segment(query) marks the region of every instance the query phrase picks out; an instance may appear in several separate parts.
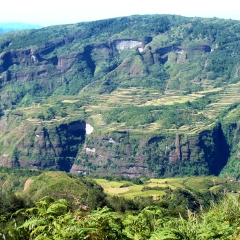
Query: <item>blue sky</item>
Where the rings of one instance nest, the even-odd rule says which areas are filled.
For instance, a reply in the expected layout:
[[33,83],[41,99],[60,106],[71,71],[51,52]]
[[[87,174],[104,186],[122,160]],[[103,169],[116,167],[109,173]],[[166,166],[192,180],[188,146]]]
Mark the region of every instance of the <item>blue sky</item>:
[[111,0],[67,0],[63,1],[43,0],[38,1],[34,0],[10,0],[1,2],[0,13],[0,23],[7,22],[21,22],[34,24],[38,24],[42,26],[46,26],[60,24],[64,24],[103,19],[115,17],[132,15],[137,14],[174,14],[186,16],[215,17],[240,20],[240,3],[236,0],[221,1],[211,0],[203,0],[199,1],[189,0]]

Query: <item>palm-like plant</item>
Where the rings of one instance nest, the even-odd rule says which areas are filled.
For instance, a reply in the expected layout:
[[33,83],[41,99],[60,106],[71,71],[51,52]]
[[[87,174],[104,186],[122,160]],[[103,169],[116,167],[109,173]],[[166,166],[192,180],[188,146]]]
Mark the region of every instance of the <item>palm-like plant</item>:
[[152,232],[157,231],[155,230],[161,227],[162,227],[165,220],[164,215],[164,209],[158,207],[152,206],[151,207],[147,207],[145,208],[136,216],[129,215],[124,221],[125,228],[124,231],[129,238],[131,239],[138,240],[149,239],[149,236],[150,238]]
[[78,210],[74,212],[70,212],[68,208],[68,204],[66,200],[62,199],[55,201],[51,197],[46,197],[37,202],[35,207],[25,210],[21,210],[16,213],[17,215],[21,213],[27,219],[23,224],[18,227],[8,229],[7,235],[8,239],[41,240],[52,239],[56,240],[69,239],[89,239],[93,240],[116,239],[129,239],[123,234],[122,230],[123,228],[122,219],[114,213],[109,211],[106,207],[100,210],[95,211],[90,214],[89,213]]
[[210,210],[206,213],[202,211],[200,214],[196,215],[189,212],[188,219],[183,219],[180,215],[180,218],[169,221],[163,224],[163,228],[158,229],[155,233],[152,234],[151,240],[175,239],[188,240],[195,240],[220,239],[224,240],[229,239],[238,239],[240,231],[240,211],[239,200],[236,196],[228,195],[221,203],[217,205],[213,204]]
[[19,240],[30,240],[34,239],[38,240],[47,239],[56,240],[69,239],[106,240],[125,239],[142,240],[146,239],[157,240],[171,239],[192,240],[223,239],[221,240],[232,239],[239,239],[240,231],[240,210],[239,199],[235,196],[230,195],[217,205],[212,204],[211,209],[207,212],[201,211],[198,215],[189,211],[188,218],[185,219],[180,216],[179,218],[168,217],[164,209],[152,206],[144,209],[136,216],[130,215],[124,218],[116,213],[109,211],[108,207],[91,212],[79,210],[70,211],[67,201],[63,199],[55,201],[52,198],[46,197],[37,202],[35,207],[25,210],[21,210],[16,213],[17,217],[21,214],[25,219],[24,223],[17,227],[18,221],[15,221],[12,228],[6,229],[4,233],[0,231],[0,239]]

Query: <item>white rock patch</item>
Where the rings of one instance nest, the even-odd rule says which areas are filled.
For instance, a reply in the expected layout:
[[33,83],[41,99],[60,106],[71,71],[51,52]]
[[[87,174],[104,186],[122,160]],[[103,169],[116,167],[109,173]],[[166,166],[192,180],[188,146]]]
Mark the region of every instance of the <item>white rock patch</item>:
[[36,63],[38,62],[37,56],[33,55],[31,55],[31,58],[35,64]]
[[86,134],[88,134],[88,135],[92,133],[94,129],[90,124],[86,123]]
[[111,138],[109,138],[109,143],[117,143]]
[[86,152],[88,152],[95,153],[96,149],[94,148],[86,147]]
[[118,51],[131,48],[135,48],[134,47],[142,45],[142,42],[138,41],[130,40],[120,40],[115,42],[116,46],[116,47]]

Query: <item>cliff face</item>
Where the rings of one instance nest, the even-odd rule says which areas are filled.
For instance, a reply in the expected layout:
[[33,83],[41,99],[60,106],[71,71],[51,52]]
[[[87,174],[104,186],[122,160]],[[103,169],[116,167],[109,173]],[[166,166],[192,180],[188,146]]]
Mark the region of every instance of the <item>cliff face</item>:
[[[110,173],[131,176],[138,176],[147,175],[151,176],[164,175],[171,175],[173,163],[190,163],[198,161],[200,149],[198,145],[199,141],[198,137],[187,137],[179,135],[161,136],[161,141],[156,137],[145,138],[140,135],[136,137],[128,133],[109,132],[109,136],[94,134],[85,140],[85,123],[77,122],[70,122],[66,124],[61,124],[52,126],[48,124],[22,124],[17,128],[18,138],[14,139],[4,138],[3,147],[8,149],[11,145],[15,145],[15,152],[6,153],[2,151],[0,164],[7,166],[18,166],[22,167],[59,169],[74,172],[105,174]],[[198,54],[203,54],[210,51],[208,46],[200,46],[185,48],[170,46],[151,51],[144,48],[144,43],[136,39],[115,39],[105,43],[89,45],[79,52],[57,54],[57,50],[62,48],[76,40],[79,36],[61,39],[38,49],[18,50],[6,52],[2,52],[0,70],[2,98],[5,105],[16,103],[16,99],[13,92],[9,92],[7,85],[12,84],[18,86],[33,86],[30,90],[26,87],[27,93],[31,95],[32,89],[37,89],[35,95],[43,96],[44,92],[50,95],[56,90],[62,92],[72,84],[75,93],[79,93],[79,79],[83,78],[84,80],[80,87],[84,87],[91,81],[103,77],[103,80],[89,84],[86,91],[92,88],[96,89],[99,93],[103,93],[110,88],[110,92],[119,85],[118,76],[123,76],[123,80],[140,78],[148,76],[144,63],[151,65],[172,61],[171,54],[178,54],[174,61],[178,62],[182,56],[189,57],[190,53]],[[111,62],[110,59],[121,58],[121,54],[130,49],[134,49],[129,58]],[[2,121],[2,126],[6,134],[11,132],[9,121]],[[204,172],[210,171],[206,166]]]
[[[69,52],[61,49],[68,48],[71,43],[78,40],[80,36],[62,38],[55,42],[49,43],[44,46],[34,49],[3,51],[0,54],[0,71],[1,95],[2,103],[7,106],[14,104],[19,104],[25,95],[28,94],[33,98],[40,97],[47,97],[53,94],[56,90],[61,93],[68,94],[77,94],[80,90],[91,82],[106,75],[118,66],[119,62],[111,59],[118,58],[121,51],[128,49],[134,48],[138,46],[144,48],[141,41],[129,39],[118,39],[110,41],[106,43],[88,45],[83,48],[73,52]],[[15,87],[10,91],[8,87],[10,83]]]
[[[3,141],[0,161],[0,165],[11,167],[17,166],[22,167],[46,169],[47,168],[69,171],[77,155],[85,141],[86,127],[86,123],[83,121],[75,121],[69,123],[52,126],[48,125],[44,126],[39,124],[38,126],[30,124],[26,125],[22,124],[15,129],[13,133],[14,137],[5,136]],[[12,126],[4,125],[5,132],[11,131]]]
[[240,167],[239,163],[240,159],[240,125],[234,122],[225,122],[222,127],[223,129],[224,135],[226,136],[226,140],[229,147],[228,150],[230,154],[229,155],[228,162],[227,160],[226,164],[220,173],[220,176],[239,180],[239,175]]
[[[230,123],[221,115],[224,110],[226,116],[230,110],[229,106],[240,101],[239,95],[240,89],[238,72],[240,51],[239,49],[238,22],[225,20],[186,18],[175,16],[135,16],[62,26],[57,26],[0,36],[0,165],[20,167],[60,169],[77,173],[89,173],[134,176],[165,176],[199,174],[219,174],[224,169],[225,173],[229,174],[228,158],[232,165],[238,162],[240,154],[238,147],[239,141],[239,130],[237,117]],[[92,125],[94,129],[90,127],[90,134],[86,129],[86,122]]]
[[[87,66],[94,72],[96,66],[99,62],[109,58],[118,55],[118,51],[129,49],[133,48],[137,46],[142,47],[142,42],[135,40],[128,39],[121,40],[121,39],[112,41],[112,42],[86,46],[83,51],[66,54],[67,53],[60,54],[56,54],[56,49],[58,49],[73,41],[68,39],[70,41],[63,40],[56,43],[49,43],[44,47],[40,48],[36,50],[31,49],[25,50],[18,50],[7,52],[2,52],[0,56],[1,63],[0,66],[0,74],[1,74],[7,71],[7,73],[1,76],[3,82],[10,81],[23,81],[23,82],[50,77],[60,77],[64,73],[71,70],[81,70],[79,69],[72,69],[76,62],[86,62]],[[92,56],[93,52],[96,57]]]
[[1,72],[8,71],[6,75],[1,77],[3,82],[10,81],[22,81],[24,82],[39,79],[45,78],[51,76],[58,76],[62,73],[69,70],[77,60],[84,60],[84,53],[78,53],[66,55],[61,56],[61,55],[50,57],[45,57],[46,54],[54,50],[55,46],[51,47],[53,48],[48,47],[41,49],[36,52],[30,49],[29,50],[8,52],[2,52],[1,57],[2,63],[0,67]]
[[1,146],[0,165],[11,167],[23,167],[45,169],[53,169],[69,171],[75,174],[81,173],[86,174],[113,175],[121,175],[133,177],[148,176],[166,176],[196,174],[214,174],[218,175],[222,169],[226,164],[230,154],[230,148],[227,142],[221,126],[222,125],[218,125],[211,130],[206,131],[194,136],[179,134],[165,134],[154,136],[144,136],[141,134],[135,134],[127,132],[118,132],[114,131],[107,134],[95,133],[88,123],[86,136],[86,122],[82,121],[74,121],[66,123],[55,124],[19,124],[21,116],[15,117],[14,120],[8,119],[11,125],[3,120],[0,126],[1,132],[4,133],[1,138]]
[[[150,71],[146,65],[163,64],[168,61],[173,62],[182,63],[187,59],[196,58],[212,50],[208,45],[184,48],[173,46],[161,48],[151,51],[145,48],[143,42],[135,39],[116,39],[105,43],[88,45],[81,50],[70,52],[61,49],[68,48],[73,42],[78,40],[79,36],[60,39],[55,42],[49,43],[37,49],[32,49],[7,51],[3,51],[0,55],[0,65],[1,99],[4,105],[9,106],[13,104],[19,104],[25,95],[28,94],[33,98],[40,97],[48,97],[57,91],[57,94],[76,94],[84,87],[94,81],[94,85],[88,85],[88,91],[96,91],[97,88],[99,93],[111,92],[124,82],[118,80],[121,74],[123,81],[139,78],[148,77]],[[126,54],[125,50],[134,49],[128,58],[122,59],[121,54]],[[8,87],[10,83],[15,87],[10,91]],[[172,54],[177,54],[174,58]],[[96,84],[95,80],[100,80]],[[109,86],[106,87],[106,81]]]
[[219,174],[222,169],[226,164],[229,157],[229,148],[220,125],[212,129],[195,136],[179,135],[161,135],[150,139],[140,135],[134,138],[131,134],[114,132],[110,135],[93,135],[87,138],[83,151],[81,152],[71,169],[71,173],[94,173],[106,175],[110,174],[117,175],[123,175],[133,177],[145,175],[152,176],[170,176],[174,175],[203,174]]

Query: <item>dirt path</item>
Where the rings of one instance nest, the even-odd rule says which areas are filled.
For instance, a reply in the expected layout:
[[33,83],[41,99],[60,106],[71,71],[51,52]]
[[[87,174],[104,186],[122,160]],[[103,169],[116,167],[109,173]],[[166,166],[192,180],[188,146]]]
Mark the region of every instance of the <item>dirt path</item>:
[[33,181],[32,179],[29,179],[25,182],[24,186],[24,190],[25,192]]

